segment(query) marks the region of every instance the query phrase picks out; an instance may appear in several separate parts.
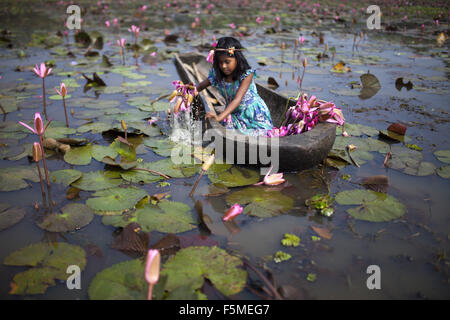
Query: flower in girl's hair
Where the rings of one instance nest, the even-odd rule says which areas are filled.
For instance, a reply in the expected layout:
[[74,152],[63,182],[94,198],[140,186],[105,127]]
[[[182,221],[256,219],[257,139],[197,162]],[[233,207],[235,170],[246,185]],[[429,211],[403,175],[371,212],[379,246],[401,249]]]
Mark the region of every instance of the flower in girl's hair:
[[228,49],[228,54],[230,55],[234,55],[235,47],[232,47]]

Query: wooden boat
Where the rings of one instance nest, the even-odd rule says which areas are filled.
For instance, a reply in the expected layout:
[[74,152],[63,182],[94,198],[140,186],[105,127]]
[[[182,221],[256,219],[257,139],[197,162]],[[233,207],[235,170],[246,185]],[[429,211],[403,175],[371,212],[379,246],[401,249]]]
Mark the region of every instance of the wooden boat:
[[[278,156],[278,169],[282,171],[298,171],[310,168],[318,164],[324,160],[334,144],[337,125],[329,123],[319,123],[310,131],[300,134],[276,138],[260,137],[251,137],[240,133],[228,134],[232,130],[228,130],[214,119],[208,119],[205,123],[205,129],[214,136],[214,142],[216,149],[216,154],[222,154],[227,163],[252,165],[269,167],[268,158],[275,162]],[[207,62],[205,56],[194,53],[175,55],[174,62],[181,79],[184,83],[197,83],[207,78],[211,64]],[[256,83],[257,91],[266,103],[270,111],[274,125],[278,128],[283,120],[288,99],[272,90]],[[210,87],[200,92],[200,103],[206,112],[220,113],[225,107],[225,101],[216,88]],[[214,98],[219,102],[215,107],[212,102]],[[290,101],[289,106],[295,105],[295,101]],[[241,151],[245,149],[245,159]],[[229,147],[227,152],[227,145],[235,147]],[[277,168],[276,163],[273,169]]]

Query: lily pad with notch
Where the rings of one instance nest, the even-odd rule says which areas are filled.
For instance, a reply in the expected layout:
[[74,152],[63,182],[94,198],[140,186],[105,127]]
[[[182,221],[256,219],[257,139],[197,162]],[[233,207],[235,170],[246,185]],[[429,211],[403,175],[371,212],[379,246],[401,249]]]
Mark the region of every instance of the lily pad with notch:
[[96,214],[103,215],[108,213],[106,212],[122,212],[127,209],[131,209],[142,199],[148,195],[146,191],[133,186],[125,188],[117,187],[104,190],[100,190],[96,192],[92,195],[93,197],[86,200],[86,205],[95,211]]
[[46,215],[42,222],[36,224],[43,229],[52,232],[67,232],[77,230],[89,224],[93,220],[94,216],[93,210],[84,204],[76,203],[70,203],[61,209],[61,213],[53,213]]
[[0,191],[13,191],[22,189],[27,187],[30,185],[24,180],[28,180],[34,182],[39,182],[39,176],[37,170],[35,166],[16,166],[14,167],[8,167],[0,169]]
[[105,171],[100,171],[85,172],[81,178],[72,184],[72,186],[85,191],[96,191],[116,187],[122,183],[122,179],[120,177],[120,173],[116,171]]
[[402,203],[392,196],[386,194],[368,190],[354,189],[356,190],[348,190],[337,193],[335,197],[336,202],[342,205],[359,205],[358,207],[345,210],[354,218],[367,221],[378,222],[388,221],[400,218],[406,211],[406,207]]
[[242,213],[252,216],[263,218],[267,218],[280,215],[292,209],[294,203],[293,199],[283,194],[279,191],[274,191],[260,187],[250,187],[237,191],[228,195],[226,199],[228,206],[237,203],[245,207]]
[[19,208],[15,207],[11,208],[11,205],[1,202],[0,205],[0,231],[8,228],[16,224],[22,220],[24,218],[26,214],[26,210],[23,208]]

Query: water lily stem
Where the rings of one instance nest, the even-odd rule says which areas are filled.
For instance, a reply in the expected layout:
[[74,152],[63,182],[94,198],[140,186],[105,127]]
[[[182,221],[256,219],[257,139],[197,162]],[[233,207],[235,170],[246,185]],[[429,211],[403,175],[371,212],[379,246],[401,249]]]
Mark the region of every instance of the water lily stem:
[[347,145],[346,150],[350,159],[353,163],[353,164],[359,168],[360,168],[360,166],[353,158],[350,153],[349,147]]
[[65,115],[66,125],[67,128],[69,128],[68,117],[66,106],[65,101],[65,97],[63,97],[63,103]]
[[50,181],[48,175],[48,171],[45,156],[45,150],[43,146],[43,136],[41,135],[39,135],[40,144],[42,153],[42,157],[44,166],[44,170],[47,184],[48,189],[50,186]]
[[48,206],[46,204],[46,198],[45,196],[46,194],[42,176],[39,164],[39,162],[36,162],[37,169],[39,174],[41,190],[43,199],[44,206]]
[[247,261],[244,259],[243,261],[245,265],[255,272],[263,281],[271,292],[275,299],[278,300],[282,300],[282,298],[278,292],[265,276],[260,273],[262,272],[260,272]]
[[149,283],[148,294],[147,300],[152,300],[152,296],[153,286],[154,285],[150,284]]
[[196,189],[201,178],[205,172],[203,169],[196,181],[189,195],[191,198],[195,192]]
[[170,179],[170,177],[164,174],[157,171],[152,170],[148,169],[140,168],[133,168],[133,170],[139,170],[149,172],[156,175],[159,175],[167,179]]
[[48,120],[46,109],[46,103],[45,86],[45,77],[41,79],[43,79],[43,109],[44,115],[46,120]]

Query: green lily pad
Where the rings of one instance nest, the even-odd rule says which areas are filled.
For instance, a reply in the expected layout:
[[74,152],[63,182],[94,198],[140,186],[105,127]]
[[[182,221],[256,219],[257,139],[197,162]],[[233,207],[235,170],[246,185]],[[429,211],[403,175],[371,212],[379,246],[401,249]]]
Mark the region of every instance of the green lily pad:
[[178,178],[189,177],[195,175],[199,171],[200,167],[199,165],[187,164],[174,164],[172,160],[169,158],[150,163],[146,167],[146,168],[162,173],[169,176],[173,178]]
[[[63,100],[62,96],[58,95],[60,94],[54,94],[56,95],[52,95],[48,97],[51,100]],[[65,100],[72,98],[71,97],[70,93],[69,95],[68,93],[65,97]]]
[[68,186],[72,183],[76,181],[81,177],[83,173],[81,171],[70,169],[63,169],[65,170],[60,170],[54,171],[51,173],[49,177],[51,182],[56,183],[63,184],[64,186]]
[[54,139],[65,138],[66,135],[72,134],[76,133],[76,130],[71,128],[63,127],[52,127],[52,125],[51,123],[45,132],[45,138],[52,138]]
[[[378,134],[379,132],[380,131],[372,127],[363,125],[361,124],[357,124],[345,123],[345,130],[349,135],[354,136],[361,136],[364,134],[368,136],[374,136]],[[336,135],[342,135],[343,126],[338,126],[336,129]]]
[[94,218],[94,214],[92,210],[87,206],[83,204],[77,203],[70,203],[61,209],[62,213],[52,213],[46,216],[42,222],[37,224],[41,228],[48,231],[53,232],[65,232],[77,230],[89,224]]
[[133,212],[129,212],[120,216],[104,216],[102,222],[106,225],[112,225],[116,227],[124,227],[133,222],[137,222],[145,232],[156,231],[170,233],[179,233],[191,230],[195,228],[195,222],[190,213],[190,207],[183,203],[164,200],[158,203],[157,205],[147,204]]
[[438,150],[433,153],[439,161],[449,164],[450,164],[450,150]]
[[246,205],[242,213],[249,215],[264,218],[276,216],[284,213],[292,209],[294,203],[293,199],[283,194],[279,191],[275,191],[261,187],[248,187],[248,188],[229,194],[226,199],[228,206],[237,203],[243,206]]
[[44,243],[36,243],[18,250],[7,256],[4,261],[4,265],[15,266],[32,266],[33,268],[15,275],[11,284],[11,289],[10,294],[28,295],[29,294],[43,294],[49,286],[55,285],[55,279],[67,281],[68,275],[66,272],[68,266],[73,265],[78,265],[81,271],[86,267],[86,257],[84,249],[78,246],[72,245],[62,242],[57,242],[55,246]]
[[236,294],[243,290],[245,286],[247,275],[246,271],[241,268],[243,264],[239,258],[230,255],[224,250],[215,246],[211,247],[201,246],[193,246],[180,250],[165,263],[160,275],[167,275],[168,279],[165,288],[166,290],[171,291],[188,284],[194,290],[200,289],[204,282],[204,278],[209,279],[215,287],[222,293],[227,296]]
[[109,189],[98,191],[92,195],[96,198],[90,198],[86,201],[86,205],[93,209],[96,213],[101,215],[104,212],[116,211],[115,212],[133,208],[139,201],[147,195],[146,191],[135,187],[131,187],[125,188],[118,187]]
[[6,229],[22,220],[24,218],[26,214],[26,210],[23,208],[10,208],[10,205],[5,203],[0,203],[0,231]]
[[166,157],[170,156],[172,152],[172,150],[176,145],[175,143],[168,139],[147,138],[143,140],[143,144],[148,147],[152,148],[153,152],[161,156]]
[[436,167],[431,163],[422,161],[423,156],[421,152],[397,145],[393,145],[392,148],[392,157],[386,163],[387,167],[398,170],[402,170],[405,174],[423,176],[430,175],[435,173]]
[[120,179],[120,173],[113,171],[95,171],[91,172],[83,173],[83,176],[78,180],[72,184],[72,186],[82,190],[89,191],[95,191],[102,190],[115,187],[122,183],[122,179]]
[[395,198],[384,193],[375,192],[370,190],[362,190],[357,189],[353,190],[349,190],[340,192],[336,194],[335,201],[342,205],[361,205],[356,208],[347,209],[347,212],[355,218],[362,220],[376,222],[388,221],[400,218],[406,212],[406,207]]
[[24,180],[29,180],[33,182],[39,182],[39,176],[37,170],[35,166],[17,166],[15,167],[8,167],[0,169],[0,191],[10,191],[19,190],[27,187],[30,185]]
[[113,121],[115,120],[121,122],[119,121],[124,120],[126,123],[131,122],[135,122],[144,121],[142,120],[149,117],[149,116],[148,112],[145,112],[134,109],[129,109],[124,112],[123,109],[121,113],[117,114],[108,115],[103,118]]
[[92,158],[96,159],[96,160],[101,162],[104,157],[111,157],[115,158],[118,154],[117,150],[112,146],[103,146],[89,144],[85,146],[72,148],[66,152],[64,156],[64,160],[68,163],[74,165],[86,165],[90,164]]
[[[163,179],[163,177],[159,175],[155,175],[147,171],[137,170],[132,169],[125,172],[121,173],[121,177],[126,181],[128,181],[136,183],[150,183],[158,181],[162,179]],[[140,163],[137,167],[149,170],[151,164],[149,163]]]
[[92,157],[92,146],[93,145],[89,144],[88,145],[80,147],[72,148],[65,153],[64,157],[64,161],[65,161],[70,164],[75,165],[86,165],[90,164]]
[[260,178],[259,172],[257,171],[244,168],[236,167],[232,167],[230,171],[226,171],[218,172],[208,171],[208,177],[212,183],[217,184],[222,184],[228,187],[237,187],[241,186],[252,185],[259,182]]
[[120,105],[120,101],[118,100],[107,100],[97,99],[99,100],[95,100],[87,102],[83,105],[87,108],[94,109],[105,109],[117,107]]
[[112,123],[96,122],[92,122],[94,123],[89,123],[81,126],[77,128],[77,132],[81,133],[85,133],[89,131],[93,133],[99,133],[110,130],[116,128],[116,125],[110,124]]
[[450,166],[443,166],[436,170],[437,174],[443,178],[449,179],[450,177]]
[[161,135],[161,131],[159,127],[154,125],[148,125],[148,123],[141,121],[137,122],[133,121],[129,122],[127,122],[127,126],[138,130],[138,133],[143,133],[148,136],[152,137]]

